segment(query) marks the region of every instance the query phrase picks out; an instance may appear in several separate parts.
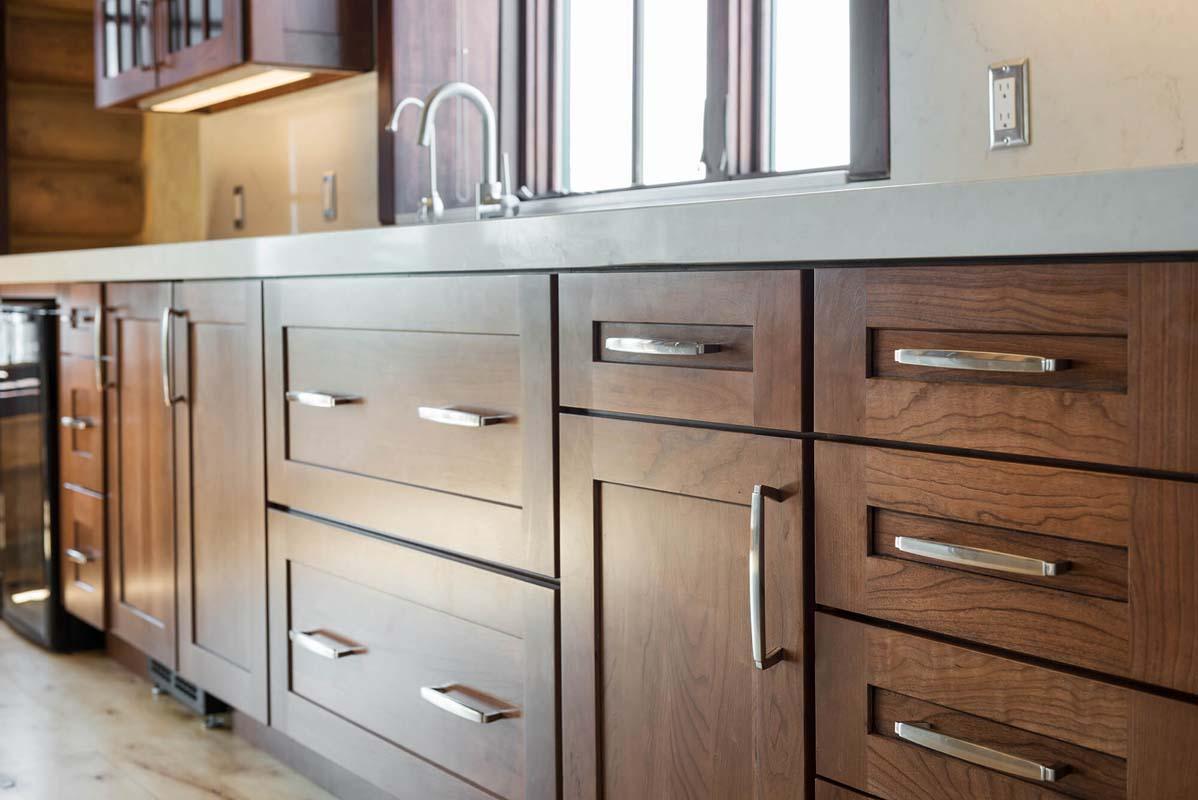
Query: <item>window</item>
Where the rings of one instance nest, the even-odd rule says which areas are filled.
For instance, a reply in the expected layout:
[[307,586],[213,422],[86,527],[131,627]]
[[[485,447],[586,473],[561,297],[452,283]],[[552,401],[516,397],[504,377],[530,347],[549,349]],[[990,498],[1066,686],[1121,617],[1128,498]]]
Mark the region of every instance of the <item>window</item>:
[[525,4],[540,9],[534,20],[543,33],[524,39],[549,51],[525,58],[525,64],[554,66],[551,79],[526,79],[526,86],[554,84],[545,99],[532,101],[555,111],[537,116],[538,131],[529,139],[557,149],[534,160],[547,173],[530,177],[529,185],[568,194],[797,172],[848,170],[851,177],[880,177],[888,173],[887,0],[534,0]]

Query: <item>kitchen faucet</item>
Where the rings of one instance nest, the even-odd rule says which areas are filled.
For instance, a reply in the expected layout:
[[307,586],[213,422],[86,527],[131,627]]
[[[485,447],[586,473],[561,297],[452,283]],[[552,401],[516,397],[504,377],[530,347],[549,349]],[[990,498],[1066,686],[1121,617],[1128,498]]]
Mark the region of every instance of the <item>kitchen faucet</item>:
[[[429,159],[428,177],[429,181],[429,194],[420,199],[420,206],[416,215],[417,222],[433,222],[440,218],[444,211],[444,205],[437,189],[437,156],[435,132],[430,121],[430,141],[428,145]],[[396,105],[390,120],[384,129],[393,134],[398,131],[399,118],[404,109],[411,106],[422,109],[426,106],[424,101],[419,98],[410,96],[403,99]]]
[[483,175],[476,194],[476,218],[509,217],[517,215],[520,201],[510,190],[511,181],[506,153],[504,157],[504,181],[500,183],[498,173],[497,154],[498,150],[496,117],[492,104],[480,90],[472,84],[458,81],[444,84],[433,90],[425,100],[420,126],[419,143],[426,147],[432,147],[435,135],[434,122],[439,105],[447,98],[460,97],[471,102],[479,111],[482,117],[484,146],[482,166]]

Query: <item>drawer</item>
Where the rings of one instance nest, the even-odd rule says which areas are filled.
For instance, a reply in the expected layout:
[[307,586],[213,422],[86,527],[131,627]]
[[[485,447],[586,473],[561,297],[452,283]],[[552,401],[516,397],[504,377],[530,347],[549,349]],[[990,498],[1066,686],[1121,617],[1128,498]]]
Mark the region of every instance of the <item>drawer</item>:
[[367,536],[331,528],[313,521],[271,510],[269,520],[272,659],[273,725],[293,738],[387,790],[414,797],[455,797],[551,798],[557,793],[553,590]]
[[[96,283],[75,283],[61,285],[58,292],[59,314],[59,352],[90,359],[94,362],[103,354],[102,342],[103,286]],[[97,314],[101,315],[101,326],[97,326]]]
[[970,266],[817,270],[815,281],[815,429],[820,432],[1189,473],[1198,472],[1198,265],[1188,263],[1055,265],[1051,266]]
[[409,278],[268,281],[266,295],[266,339],[270,499],[287,506],[476,557],[548,574],[554,572],[553,509],[553,420],[550,277]]
[[60,549],[59,558],[64,607],[72,614],[100,630],[105,630],[105,504],[103,495],[66,484],[60,489]]
[[816,614],[816,770],[822,776],[887,800],[959,800],[963,798],[1003,798],[1007,800],[1183,800],[1194,796],[1193,742],[1198,735],[1198,706],[820,613]]
[[818,441],[815,454],[816,594],[818,603],[1027,654],[1189,692],[1198,692],[1198,645],[1191,633],[1198,616],[1198,484]]
[[797,270],[759,271],[564,275],[560,277],[560,368],[562,405],[604,411],[788,430],[809,430],[803,398],[809,370],[802,339],[809,315],[810,272]]
[[59,387],[58,407],[60,416],[59,449],[61,480],[101,493],[104,489],[104,393],[97,389],[94,379],[94,367],[97,362],[92,359],[62,354],[59,358]]
[[853,791],[826,781],[817,779],[815,782],[815,800],[871,800],[867,796]]

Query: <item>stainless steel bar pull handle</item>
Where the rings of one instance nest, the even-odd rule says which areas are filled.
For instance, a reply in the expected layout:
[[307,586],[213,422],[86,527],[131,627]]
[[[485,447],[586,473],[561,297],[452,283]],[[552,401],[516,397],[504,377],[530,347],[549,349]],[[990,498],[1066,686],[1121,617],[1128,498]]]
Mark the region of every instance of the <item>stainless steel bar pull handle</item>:
[[434,407],[420,406],[417,411],[420,419],[444,425],[479,428],[500,423],[512,418],[512,415],[503,414],[493,415],[484,415],[450,407]]
[[69,548],[65,550],[65,554],[68,560],[80,565],[84,565],[88,563],[92,560],[89,555],[80,550],[73,548]]
[[459,701],[446,693],[457,687],[454,683],[440,686],[425,686],[420,688],[420,694],[422,699],[442,710],[469,721],[479,724],[487,724],[518,714],[518,709],[505,709],[494,711],[484,711],[474,708]]
[[907,722],[894,722],[894,732],[901,739],[945,755],[1020,778],[1045,783],[1057,782],[1071,770],[1067,765],[1046,765],[979,745],[934,731],[924,724]]
[[1058,359],[1039,356],[990,352],[936,349],[896,349],[894,353],[895,361],[900,364],[988,372],[1043,373],[1061,371],[1070,367],[1069,359]]
[[615,352],[662,355],[696,356],[719,352],[721,348],[721,344],[689,341],[673,341],[647,338],[625,337],[610,337],[605,339],[605,349]]
[[97,391],[104,391],[106,387],[104,356],[102,348],[103,344],[104,309],[103,304],[96,306],[93,328],[93,348],[95,383]]
[[780,647],[765,653],[765,573],[764,556],[765,512],[764,508],[765,494],[774,492],[763,485],[755,485],[752,493],[750,521],[750,547],[748,560],[750,625],[752,645],[752,656],[755,667],[759,670],[767,669],[780,661],[785,653]]
[[1048,561],[990,550],[977,548],[912,537],[895,537],[895,548],[903,552],[943,562],[988,569],[1015,574],[1038,576],[1057,576],[1068,572],[1071,566],[1070,561]]
[[163,311],[161,319],[161,337],[160,341],[161,349],[160,357],[162,373],[162,387],[164,404],[169,408],[184,398],[175,394],[171,364],[171,349],[172,329],[171,320],[173,316],[182,316],[183,312],[175,310],[168,306]]
[[354,395],[306,391],[287,391],[284,396],[287,401],[310,407],[323,408],[332,408],[342,405],[360,402],[362,398]]
[[301,631],[291,629],[288,634],[290,641],[310,652],[324,658],[335,660],[354,655],[367,653],[367,649],[363,646],[345,644],[336,640],[319,630]]
[[60,418],[60,425],[64,428],[79,431],[88,429],[95,426],[94,420],[70,416],[64,416]]

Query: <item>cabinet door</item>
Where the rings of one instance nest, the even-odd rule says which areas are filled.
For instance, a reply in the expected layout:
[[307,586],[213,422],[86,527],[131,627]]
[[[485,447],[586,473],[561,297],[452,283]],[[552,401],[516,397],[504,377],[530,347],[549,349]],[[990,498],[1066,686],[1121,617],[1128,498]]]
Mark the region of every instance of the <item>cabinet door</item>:
[[172,338],[175,403],[175,465],[178,533],[179,673],[239,709],[265,723],[267,712],[266,559],[262,328],[262,283],[257,281],[186,282],[175,285]]
[[[804,750],[807,722],[804,661],[803,494],[808,456],[805,443],[788,439],[609,419],[561,416],[563,795],[567,798],[804,798],[808,792]],[[754,615],[752,597],[763,591],[764,607]],[[767,657],[781,647],[780,659]]]
[[120,103],[154,91],[158,84],[154,53],[158,36],[155,26],[155,15],[161,0],[96,0],[94,21],[95,85],[96,106],[105,107]]
[[107,345],[112,373],[107,406],[108,425],[110,566],[111,598],[110,632],[166,665],[175,668],[175,529],[174,524],[172,412],[164,400],[163,363],[160,352],[163,314],[170,304],[170,283],[131,283],[108,285]]
[[178,85],[237,65],[243,61],[243,0],[159,0],[160,15],[159,26],[159,44],[165,53],[159,68],[159,85],[165,88]]

